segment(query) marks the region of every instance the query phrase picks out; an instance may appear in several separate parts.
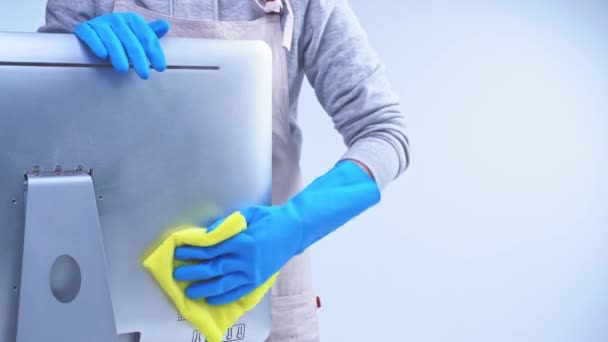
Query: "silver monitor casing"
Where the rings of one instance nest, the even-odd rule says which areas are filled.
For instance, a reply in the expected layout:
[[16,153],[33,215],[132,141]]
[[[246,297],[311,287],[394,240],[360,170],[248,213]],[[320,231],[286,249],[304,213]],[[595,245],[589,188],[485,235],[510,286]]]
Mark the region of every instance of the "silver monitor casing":
[[[121,341],[162,342],[169,341],[204,341],[204,337],[178,315],[174,307],[141,265],[141,257],[168,228],[181,223],[208,224],[218,217],[245,206],[271,203],[271,125],[272,64],[270,49],[263,42],[168,38],[161,40],[170,67],[162,73],[153,72],[150,80],[142,81],[134,73],[118,74],[108,63],[97,60],[73,35],[26,33],[0,33],[0,208],[0,341],[27,341],[46,336],[48,341],[59,325],[90,341],[95,339],[95,329],[87,331],[96,320],[112,315],[115,322],[98,321],[98,326],[115,327]],[[51,286],[52,282],[63,282],[51,270],[57,257],[66,254],[72,256],[80,268],[80,293],[68,304],[57,301]],[[236,340],[261,342],[270,330],[270,300],[267,295],[260,304],[241,319],[229,338]],[[103,275],[107,275],[111,306],[103,308]],[[72,312],[78,304],[89,303],[85,311]],[[104,261],[107,271],[90,267]]]

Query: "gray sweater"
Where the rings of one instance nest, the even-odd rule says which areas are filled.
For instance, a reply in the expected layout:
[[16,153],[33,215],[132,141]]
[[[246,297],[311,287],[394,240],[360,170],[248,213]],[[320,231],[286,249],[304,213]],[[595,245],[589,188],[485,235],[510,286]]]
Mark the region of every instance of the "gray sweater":
[[[388,83],[383,66],[368,41],[365,33],[346,0],[290,0],[295,18],[293,43],[290,51],[286,51],[288,63],[291,125],[294,134],[301,145],[301,137],[297,119],[299,93],[305,75],[313,88],[320,103],[333,121],[335,128],[342,136],[348,148],[342,157],[358,160],[369,168],[382,190],[393,180],[405,171],[409,162],[409,144],[406,132],[406,123],[399,106],[399,101]],[[252,20],[260,17],[265,13],[251,0],[132,0],[140,5],[154,11],[179,17],[201,20]],[[45,25],[38,30],[42,32],[69,33],[79,23],[112,11],[114,0],[48,0]]]

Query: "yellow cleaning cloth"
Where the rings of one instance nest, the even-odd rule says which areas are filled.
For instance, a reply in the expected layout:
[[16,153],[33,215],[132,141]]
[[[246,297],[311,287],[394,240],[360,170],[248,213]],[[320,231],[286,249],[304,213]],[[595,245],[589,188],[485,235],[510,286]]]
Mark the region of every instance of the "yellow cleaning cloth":
[[143,265],[152,275],[160,286],[177,308],[180,314],[203,334],[209,342],[222,342],[223,334],[247,312],[256,306],[275,282],[277,274],[276,274],[255,290],[235,302],[218,306],[212,306],[206,303],[205,299],[193,300],[185,296],[185,290],[192,282],[176,281],[173,276],[174,269],[179,266],[188,263],[174,259],[174,248],[184,245],[203,247],[213,246],[238,234],[247,228],[247,223],[244,217],[237,212],[225,219],[216,229],[208,233],[205,228],[186,226],[179,227],[165,239],[162,239],[157,247],[150,251],[143,261]]

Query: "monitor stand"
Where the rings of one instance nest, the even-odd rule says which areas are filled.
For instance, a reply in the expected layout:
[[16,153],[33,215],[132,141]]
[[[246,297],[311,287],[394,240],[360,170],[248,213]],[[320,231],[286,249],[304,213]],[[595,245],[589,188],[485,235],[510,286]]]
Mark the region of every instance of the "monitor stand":
[[17,332],[17,342],[61,341],[66,342],[118,342],[117,332],[110,291],[108,274],[92,174],[82,167],[66,173],[58,166],[53,172],[45,174],[36,168],[26,174],[25,207],[25,226]]

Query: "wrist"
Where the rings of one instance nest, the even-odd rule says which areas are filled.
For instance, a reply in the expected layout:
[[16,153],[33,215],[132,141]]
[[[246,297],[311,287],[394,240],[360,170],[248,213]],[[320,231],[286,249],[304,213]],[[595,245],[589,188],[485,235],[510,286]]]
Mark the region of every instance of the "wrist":
[[349,161],[355,164],[361,168],[372,180],[376,181],[374,176],[369,167],[364,164],[363,162],[353,159],[345,159],[342,161]]

